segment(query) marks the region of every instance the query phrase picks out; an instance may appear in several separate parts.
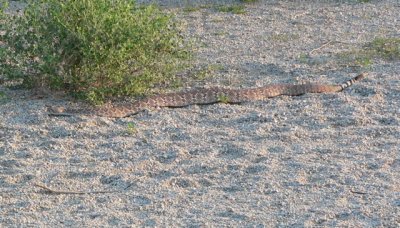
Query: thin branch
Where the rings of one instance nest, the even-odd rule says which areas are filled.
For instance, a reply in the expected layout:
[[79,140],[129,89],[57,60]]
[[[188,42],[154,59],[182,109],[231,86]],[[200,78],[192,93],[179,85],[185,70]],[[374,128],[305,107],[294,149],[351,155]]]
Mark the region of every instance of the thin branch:
[[75,115],[70,113],[66,113],[60,112],[61,113],[55,112],[48,112],[49,117],[50,116],[55,116],[53,117],[60,116],[64,116],[69,117]]
[[350,190],[351,193],[363,195],[369,194],[367,192],[363,192]]
[[71,191],[55,190],[50,188],[46,186],[41,184],[35,183],[34,186],[38,187],[45,190],[50,194],[95,194],[110,193],[117,192],[115,191]]
[[331,44],[332,43],[334,42],[332,41],[330,41],[326,43],[317,48],[314,49],[309,52],[310,55],[314,52],[323,48]]

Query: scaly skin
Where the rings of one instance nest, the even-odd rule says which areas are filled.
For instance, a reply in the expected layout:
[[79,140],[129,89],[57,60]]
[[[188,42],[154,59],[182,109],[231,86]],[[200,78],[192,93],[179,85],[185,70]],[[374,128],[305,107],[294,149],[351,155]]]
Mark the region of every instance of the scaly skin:
[[211,104],[220,102],[229,103],[237,103],[260,100],[282,95],[293,96],[297,96],[309,93],[324,93],[339,92],[349,87],[358,81],[362,80],[367,74],[363,73],[347,81],[340,85],[308,84],[292,85],[294,84],[274,84],[256,88],[240,89],[218,88],[220,87],[198,89],[186,92],[180,92],[154,96],[143,99],[133,103],[115,106],[97,107],[89,107],[76,109],[52,108],[49,114],[54,115],[72,115],[76,114],[101,116],[115,118],[121,118],[133,115],[148,108],[161,107],[182,107],[197,104]]

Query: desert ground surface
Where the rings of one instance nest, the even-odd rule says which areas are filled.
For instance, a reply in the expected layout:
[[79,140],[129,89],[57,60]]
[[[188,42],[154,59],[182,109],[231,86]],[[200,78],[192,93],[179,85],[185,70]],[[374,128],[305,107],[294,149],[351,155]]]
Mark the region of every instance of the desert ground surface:
[[[185,35],[196,42],[194,65],[208,66],[208,74],[196,81],[191,80],[183,87],[222,86],[232,88],[244,88],[261,86],[273,83],[302,83],[309,82],[335,84],[343,82],[363,71],[368,73],[367,78],[342,92],[330,94],[308,94],[296,97],[281,96],[263,101],[248,102],[238,105],[220,104],[146,110],[134,116],[120,119],[81,116],[57,117],[47,115],[47,107],[54,105],[69,105],[71,98],[51,96],[38,97],[32,91],[12,90],[0,85],[0,90],[5,94],[0,101],[0,227],[53,227],[57,226],[88,227],[114,226],[123,227],[303,227],[400,227],[400,61],[376,58],[369,64],[360,64],[347,57],[378,37],[400,37],[400,3],[394,0],[363,3],[356,1],[262,1],[246,5],[246,14],[220,12],[214,8],[171,4],[168,9],[176,14],[183,23]],[[21,2],[13,2],[14,8]]]

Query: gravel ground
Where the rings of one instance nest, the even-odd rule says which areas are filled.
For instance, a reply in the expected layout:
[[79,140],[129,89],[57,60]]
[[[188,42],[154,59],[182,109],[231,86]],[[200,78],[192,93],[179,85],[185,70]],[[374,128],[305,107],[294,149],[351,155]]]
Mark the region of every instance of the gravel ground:
[[[399,61],[388,61],[377,59],[366,70],[340,58],[340,54],[355,50],[377,37],[400,37],[400,3],[394,0],[363,3],[352,1],[304,1],[297,3],[282,1],[264,1],[247,6],[247,13],[239,15],[217,12],[212,7],[184,13],[181,7],[170,7],[184,21],[186,34],[197,44],[195,65],[212,65],[214,72],[205,79],[189,83],[186,86],[206,86],[251,87],[281,82],[300,83],[305,82],[340,83],[363,71],[370,73],[367,78],[343,92],[332,94],[309,94],[298,97],[281,97],[238,105],[221,104],[173,109],[165,108],[146,111],[132,117],[121,119],[79,116],[67,117],[51,117],[46,114],[46,105],[63,105],[69,102],[62,98],[33,98],[32,92],[0,88],[9,97],[0,101],[0,226],[20,227],[31,226],[52,227],[56,226],[89,227],[109,226],[190,227],[220,227],[229,226],[254,227],[400,227],[400,66]],[[59,192],[50,193],[36,184],[48,187]]]

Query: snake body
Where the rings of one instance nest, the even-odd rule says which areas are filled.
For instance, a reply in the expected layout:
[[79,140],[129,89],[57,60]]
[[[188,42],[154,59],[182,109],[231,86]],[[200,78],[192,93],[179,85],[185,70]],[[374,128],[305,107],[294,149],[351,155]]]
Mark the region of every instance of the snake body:
[[273,84],[262,87],[243,89],[235,89],[215,87],[216,88],[201,88],[186,92],[181,92],[171,93],[153,96],[131,103],[112,106],[98,107],[89,107],[74,109],[70,108],[54,109],[51,110],[50,114],[55,115],[72,115],[77,114],[101,116],[115,118],[121,118],[130,116],[149,108],[160,107],[182,107],[196,104],[200,105],[218,103],[218,102],[231,103],[240,103],[248,101],[252,101],[261,100],[281,95],[296,96],[302,95],[308,93],[324,93],[339,92],[349,87],[358,81],[364,78],[366,74],[363,73],[341,84],[336,85],[314,84],[310,83],[297,85],[293,84]]

